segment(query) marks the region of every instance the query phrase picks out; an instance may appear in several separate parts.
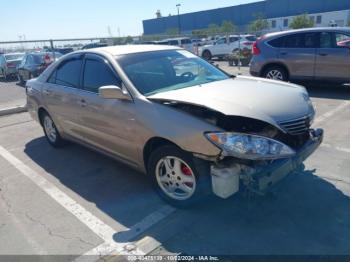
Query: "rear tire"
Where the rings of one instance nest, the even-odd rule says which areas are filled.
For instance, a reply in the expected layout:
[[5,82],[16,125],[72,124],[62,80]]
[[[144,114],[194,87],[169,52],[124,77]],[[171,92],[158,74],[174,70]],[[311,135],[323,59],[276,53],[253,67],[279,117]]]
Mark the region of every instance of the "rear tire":
[[61,136],[58,130],[51,117],[47,112],[43,112],[41,115],[40,119],[42,124],[45,135],[46,138],[50,145],[56,148],[62,147],[64,145],[64,141]]
[[24,85],[25,83],[24,79],[23,78],[20,74],[16,75],[18,76],[18,80],[20,85]]
[[275,66],[271,66],[264,70],[263,75],[264,78],[276,80],[283,81],[288,81],[288,74],[286,70],[282,67],[277,65],[273,65]]
[[153,185],[156,191],[163,200],[176,207],[183,208],[189,207],[199,202],[198,201],[211,194],[210,171],[210,166],[208,162],[194,158],[190,153],[184,151],[173,145],[165,145],[158,148],[151,153],[148,164],[148,173],[150,176]]
[[210,51],[209,50],[205,50],[202,55],[203,58],[208,61],[212,59],[212,55]]

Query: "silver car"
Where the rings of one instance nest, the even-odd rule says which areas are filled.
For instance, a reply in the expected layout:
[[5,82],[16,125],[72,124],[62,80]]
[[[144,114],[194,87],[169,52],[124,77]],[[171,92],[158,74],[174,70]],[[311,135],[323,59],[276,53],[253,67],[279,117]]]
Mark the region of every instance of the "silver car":
[[250,71],[251,75],[273,79],[287,81],[328,81],[340,83],[350,83],[350,47],[346,44],[350,39],[350,28],[332,28],[316,28],[296,30],[268,34],[260,38],[253,46],[253,57],[251,62]]
[[324,131],[310,128],[315,112],[306,90],[301,86],[249,77],[236,77],[228,75],[204,60],[183,49],[177,47],[150,45],[129,45],[94,49],[68,54],[53,64],[37,78],[27,82],[27,102],[30,115],[42,125],[48,142],[55,147],[62,146],[66,140],[74,141],[119,160],[144,173],[148,174],[160,196],[175,206],[187,206],[212,193],[226,199],[243,188],[260,193],[266,192],[271,186],[296,169],[321,143]]
[[5,54],[0,54],[0,76],[4,79],[6,80],[9,76],[13,76],[17,75],[17,68],[20,63],[21,63],[23,56],[24,58],[24,53],[9,53]]

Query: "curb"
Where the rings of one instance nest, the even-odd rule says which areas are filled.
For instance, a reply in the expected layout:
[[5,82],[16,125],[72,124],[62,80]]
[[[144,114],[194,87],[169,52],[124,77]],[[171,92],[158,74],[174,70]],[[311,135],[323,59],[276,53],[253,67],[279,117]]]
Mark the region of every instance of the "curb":
[[27,112],[27,108],[24,104],[24,106],[18,106],[9,108],[1,109],[0,110],[0,116],[4,116],[14,114],[25,112]]

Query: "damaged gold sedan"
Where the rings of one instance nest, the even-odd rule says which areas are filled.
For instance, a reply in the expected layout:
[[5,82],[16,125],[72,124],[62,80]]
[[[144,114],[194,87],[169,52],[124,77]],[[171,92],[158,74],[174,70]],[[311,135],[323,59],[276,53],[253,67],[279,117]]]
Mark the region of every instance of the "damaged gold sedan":
[[144,45],[131,46],[107,47],[71,53],[50,66],[41,76],[27,83],[28,111],[43,127],[48,142],[55,147],[61,146],[65,140],[74,141],[119,160],[149,175],[159,195],[174,206],[187,206],[212,193],[223,198],[228,198],[243,188],[259,193],[265,192],[284,177],[299,167],[305,159],[315,151],[322,141],[324,132],[320,129],[310,129],[315,112],[306,90],[300,86],[269,80],[229,75],[191,53],[176,47]]

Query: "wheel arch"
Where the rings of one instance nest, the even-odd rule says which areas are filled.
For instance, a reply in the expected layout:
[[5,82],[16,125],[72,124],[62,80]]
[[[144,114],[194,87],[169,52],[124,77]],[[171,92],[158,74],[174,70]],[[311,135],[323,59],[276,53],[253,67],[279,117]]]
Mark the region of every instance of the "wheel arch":
[[45,113],[49,115],[48,111],[43,107],[39,107],[38,110],[38,118],[39,122],[41,125],[42,127],[43,125],[43,118],[42,120],[44,113],[45,115]]
[[144,165],[146,172],[148,169],[148,165],[150,154],[156,149],[162,146],[167,145],[172,145],[177,147],[180,148],[178,145],[171,141],[167,139],[160,137],[153,137],[148,140],[143,148],[143,159]]

